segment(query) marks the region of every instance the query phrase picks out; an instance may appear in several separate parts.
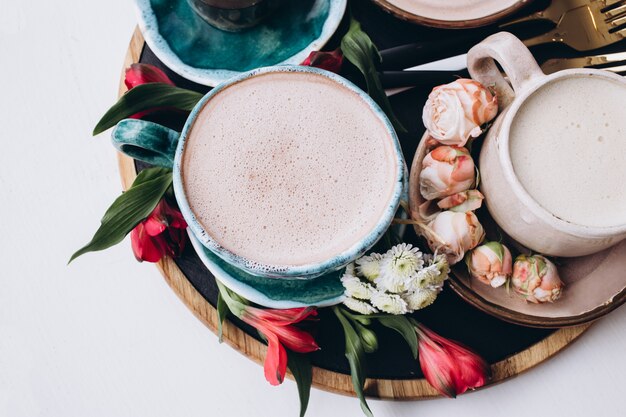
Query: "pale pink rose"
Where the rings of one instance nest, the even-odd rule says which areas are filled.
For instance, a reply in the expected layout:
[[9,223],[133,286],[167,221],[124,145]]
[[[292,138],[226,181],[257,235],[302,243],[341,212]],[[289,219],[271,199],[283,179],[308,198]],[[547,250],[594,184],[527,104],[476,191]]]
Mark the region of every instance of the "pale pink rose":
[[528,301],[535,303],[554,302],[561,296],[564,285],[560,278],[556,267],[551,261],[540,255],[521,255],[516,258],[513,268],[512,281],[513,288]]
[[449,145],[464,146],[470,137],[476,139],[482,132],[481,126],[490,121],[497,115],[498,107],[497,98],[483,85],[470,79],[459,79],[451,83],[436,87],[432,90],[424,107],[422,116],[424,124],[431,136],[442,144]]
[[486,284],[496,288],[504,284],[511,276],[513,268],[512,256],[508,248],[499,242],[488,242],[480,246],[476,247],[466,259],[467,265],[471,276]]
[[480,191],[475,189],[473,190],[469,190],[457,193],[440,200],[437,204],[439,208],[457,212],[462,212],[473,211],[481,207],[484,197]]
[[474,184],[475,178],[475,166],[474,162],[466,148],[451,146],[439,146],[426,155],[422,163],[422,169],[420,173],[420,192],[425,199],[431,200],[448,196],[467,190]]
[[435,219],[428,224],[428,228],[424,233],[432,250],[446,255],[448,261],[451,265],[456,263],[463,259],[465,252],[470,250],[477,246],[484,238],[484,231],[482,226],[473,212],[461,212],[443,211],[436,216]]

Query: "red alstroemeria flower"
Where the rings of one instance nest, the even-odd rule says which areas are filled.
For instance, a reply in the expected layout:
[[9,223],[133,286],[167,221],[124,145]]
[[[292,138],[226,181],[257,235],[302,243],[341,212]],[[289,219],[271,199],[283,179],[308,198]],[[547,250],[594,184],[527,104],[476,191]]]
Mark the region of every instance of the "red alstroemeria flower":
[[165,83],[171,85],[175,85],[162,70],[150,64],[135,63],[126,69],[125,74],[125,79],[124,81],[126,86],[129,90],[139,85],[149,83],[157,83],[155,82]]
[[342,49],[338,48],[332,52],[316,51],[312,51],[309,55],[300,65],[306,66],[310,66],[319,68],[336,73],[340,72],[343,61],[343,55],[341,50]]
[[441,394],[452,398],[468,390],[483,386],[490,375],[490,368],[486,361],[469,349],[457,343],[442,337],[420,324],[416,328],[418,339],[419,360],[421,368],[427,381]]
[[311,334],[292,325],[317,315],[317,311],[313,308],[295,308],[279,310],[275,309],[262,309],[246,306],[240,317],[243,321],[256,328],[267,340],[268,346],[264,366],[265,377],[270,384],[278,385],[283,382],[287,366],[287,355],[285,347],[295,352],[304,353],[310,352],[320,349]]
[[163,198],[149,216],[135,227],[131,232],[131,242],[134,254],[138,261],[158,262],[166,255],[173,257],[179,256],[183,249],[186,241],[186,232],[187,224],[179,211],[173,208]]
[[[129,90],[139,85],[150,83],[165,83],[174,86],[174,84],[162,70],[150,64],[135,63],[126,69],[124,83]],[[130,118],[139,119],[147,114],[160,110],[162,110],[159,108],[143,111],[130,116]]]

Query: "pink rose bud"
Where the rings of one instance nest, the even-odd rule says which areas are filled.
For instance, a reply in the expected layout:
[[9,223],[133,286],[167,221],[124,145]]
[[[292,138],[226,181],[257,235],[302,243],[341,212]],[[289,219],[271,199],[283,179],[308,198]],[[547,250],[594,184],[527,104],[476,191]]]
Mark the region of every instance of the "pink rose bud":
[[484,231],[475,214],[471,211],[465,213],[461,212],[443,211],[437,215],[433,221],[428,224],[429,231],[425,233],[427,239],[430,247],[433,251],[445,254],[450,265],[457,263],[465,256],[465,252],[470,250],[477,246],[484,238]]
[[426,155],[422,163],[422,169],[420,173],[420,192],[425,199],[430,200],[450,196],[468,190],[473,184],[475,180],[475,167],[474,162],[466,148],[451,146],[439,146]]
[[466,259],[467,265],[471,276],[486,284],[496,288],[504,284],[511,276],[513,268],[512,255],[507,247],[498,242],[489,242],[477,247],[470,253]]
[[441,209],[457,212],[467,212],[476,210],[481,207],[484,197],[480,191],[476,190],[467,190],[447,197],[439,201],[437,205]]
[[551,261],[540,255],[526,256],[528,255],[521,255],[516,258],[513,268],[512,283],[515,290],[524,297],[527,301],[535,303],[553,302],[557,300],[561,295],[564,284],[560,278],[556,267]]
[[498,107],[497,98],[484,85],[469,79],[460,79],[451,83],[436,87],[432,90],[424,107],[422,116],[424,124],[431,136],[442,144],[449,145],[464,146],[470,137],[474,138],[479,136],[482,132],[481,126],[490,121],[497,115]]

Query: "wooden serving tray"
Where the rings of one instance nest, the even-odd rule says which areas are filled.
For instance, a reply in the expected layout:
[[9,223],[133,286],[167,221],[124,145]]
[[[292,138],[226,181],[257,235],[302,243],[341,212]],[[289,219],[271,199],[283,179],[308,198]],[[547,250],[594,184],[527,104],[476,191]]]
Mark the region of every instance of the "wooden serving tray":
[[[447,287],[434,305],[416,314],[417,318],[444,336],[457,340],[475,349],[492,365],[493,377],[487,387],[517,375],[546,360],[566,347],[581,335],[590,325],[554,330],[523,327],[503,322],[469,306]],[[437,397],[438,393],[423,379],[418,363],[412,359],[408,349],[397,334],[383,328],[376,329],[380,344],[379,352],[368,355],[368,377],[365,386],[366,396],[384,399],[413,400]],[[214,279],[198,258],[189,244],[182,256],[175,260],[166,258],[156,265],[172,289],[196,316],[212,331],[216,333],[217,317],[215,307],[217,292]],[[339,326],[329,312],[320,310],[321,319],[317,339],[322,349],[312,354],[313,370],[313,385],[323,390],[346,395],[354,395],[347,362],[344,356],[344,338]],[[410,132],[400,136],[405,155],[413,155],[424,129],[421,125],[421,109],[429,91],[415,89],[393,97],[392,104],[398,116]],[[238,320],[224,322],[224,339],[226,343],[257,363],[262,364],[267,349],[254,330]],[[123,68],[137,62],[145,62],[162,67],[177,85],[202,91],[207,89],[184,80],[163,66],[145,44],[141,33],[136,29],[131,41]],[[373,7],[362,4],[352,10],[362,23],[366,17],[358,14],[371,13],[370,22],[377,22],[372,28],[363,25],[378,46],[383,48],[388,34],[384,30],[385,22],[397,26],[408,25],[397,21]],[[143,166],[132,159],[120,154],[118,158],[123,187],[127,189]],[[170,117],[163,119],[154,120],[173,127],[185,121]],[[419,244],[416,236],[409,230],[404,240]],[[411,27],[399,27],[399,33],[411,33]],[[121,96],[126,90],[122,79],[119,91]],[[336,46],[340,38],[336,37],[330,44]],[[380,36],[376,37],[377,27]]]

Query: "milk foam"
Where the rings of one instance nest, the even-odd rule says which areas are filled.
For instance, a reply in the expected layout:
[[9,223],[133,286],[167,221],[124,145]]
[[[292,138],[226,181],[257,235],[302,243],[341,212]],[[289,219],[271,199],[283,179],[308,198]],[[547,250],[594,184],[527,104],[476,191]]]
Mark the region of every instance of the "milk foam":
[[626,224],[626,88],[617,82],[596,77],[584,76],[563,79],[544,86],[530,96],[515,116],[510,131],[510,151],[513,167],[520,181],[528,192],[539,204],[559,218],[576,224],[597,227],[605,227]]
[[354,92],[320,75],[276,72],[260,75],[227,87],[208,102],[196,121],[187,140],[182,165],[183,183],[190,207],[205,230],[221,245],[234,253],[256,262],[274,265],[298,265],[324,261],[349,248],[371,232],[382,216],[393,194],[396,179],[397,163],[392,140],[383,124],[364,101]]

